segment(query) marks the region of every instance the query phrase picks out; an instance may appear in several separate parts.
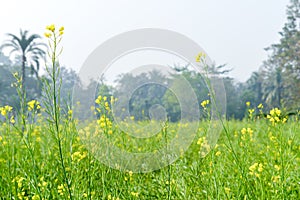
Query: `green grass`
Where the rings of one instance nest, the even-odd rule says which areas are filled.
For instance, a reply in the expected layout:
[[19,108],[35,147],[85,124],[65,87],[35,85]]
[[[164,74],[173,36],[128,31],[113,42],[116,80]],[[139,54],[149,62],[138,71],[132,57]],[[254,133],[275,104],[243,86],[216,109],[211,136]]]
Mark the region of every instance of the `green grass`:
[[[110,168],[100,162],[91,154],[81,142],[73,120],[64,119],[65,123],[60,124],[61,134],[61,146],[67,179],[69,182],[72,199],[194,199],[298,199],[300,189],[300,160],[299,155],[300,145],[299,138],[300,132],[299,121],[291,120],[284,124],[278,124],[274,126],[266,119],[254,121],[230,121],[225,123],[228,133],[222,132],[217,144],[204,158],[201,154],[201,146],[205,146],[205,138],[208,122],[201,122],[200,127],[192,144],[186,152],[175,162],[169,166],[150,173],[136,173],[126,172]],[[40,114],[34,124],[27,119],[26,131],[22,135],[17,124],[13,125],[7,121],[1,124],[0,131],[1,135],[0,140],[0,196],[4,199],[67,199],[69,194],[64,173],[61,164],[59,147],[56,138],[49,131],[48,123]],[[148,142],[144,142],[139,145],[139,140],[134,140],[115,128],[112,134],[105,134],[122,148],[127,151],[140,152],[153,150],[161,148],[164,143],[162,133],[156,135]],[[169,139],[176,137],[177,124],[170,123],[167,132]],[[92,133],[95,129],[104,130],[96,122],[91,124],[85,129]],[[249,129],[242,132],[243,128]]]

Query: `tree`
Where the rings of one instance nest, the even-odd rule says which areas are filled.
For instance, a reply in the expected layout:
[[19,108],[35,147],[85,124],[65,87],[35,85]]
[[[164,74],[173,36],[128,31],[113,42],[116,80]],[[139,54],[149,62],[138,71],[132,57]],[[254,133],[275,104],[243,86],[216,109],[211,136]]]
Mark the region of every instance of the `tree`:
[[[146,72],[140,73],[142,74],[134,75],[129,73],[121,75],[117,81],[118,84],[114,92],[114,96],[118,98],[117,105],[115,109],[117,116],[123,119],[128,117],[128,113],[132,116],[134,116],[134,119],[139,121],[151,119],[151,113],[158,105],[162,105],[162,99],[164,95],[167,88],[165,86],[168,80],[163,74],[156,70],[153,70],[146,73]],[[128,112],[123,111],[129,108]]]
[[272,68],[267,71],[264,72],[265,76],[265,80],[263,83],[263,97],[265,101],[266,102],[270,105],[268,106],[276,107],[280,107],[282,106],[283,92],[284,83],[283,80],[283,75],[282,68],[280,67],[275,67],[275,69],[272,69]]
[[42,48],[42,46],[46,45],[44,43],[36,42],[37,40],[41,38],[40,36],[36,34],[28,35],[28,31],[24,31],[20,30],[20,37],[10,33],[6,34],[10,37],[10,39],[5,41],[1,48],[9,48],[10,50],[10,55],[15,54],[21,56],[21,60],[22,74],[21,76],[22,80],[22,95],[25,95],[25,78],[26,76],[25,71],[25,67],[30,67],[31,69],[31,73],[36,75],[37,78],[38,76],[38,72],[40,65],[40,59],[44,57],[46,53]]
[[270,105],[277,106],[283,106],[289,109],[291,109],[299,107],[300,101],[300,26],[300,4],[299,0],[291,0],[290,4],[287,8],[287,21],[284,26],[281,32],[279,33],[281,36],[279,43],[271,45],[271,46],[265,49],[271,53],[267,61],[265,61],[263,65],[263,69],[265,73],[264,83],[263,84],[264,96],[266,100]]
[[10,57],[8,57],[3,54],[4,53],[0,51],[0,66],[11,65],[11,60],[8,58]]

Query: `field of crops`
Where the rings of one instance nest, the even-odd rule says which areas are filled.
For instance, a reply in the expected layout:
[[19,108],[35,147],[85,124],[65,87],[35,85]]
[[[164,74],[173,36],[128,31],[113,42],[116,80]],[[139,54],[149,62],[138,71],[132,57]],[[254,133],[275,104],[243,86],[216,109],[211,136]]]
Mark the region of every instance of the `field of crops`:
[[[60,123],[56,126],[51,119],[46,119],[44,114],[45,110],[35,101],[30,101],[26,107],[26,117],[15,119],[12,115],[12,108],[8,106],[1,108],[1,115],[5,118],[0,125],[0,193],[1,199],[143,199],[299,199],[300,192],[300,132],[299,119],[296,117],[287,119],[282,117],[281,110],[273,109],[267,118],[255,119],[248,118],[241,121],[230,121],[224,122],[224,126],[216,145],[212,147],[208,143],[210,121],[206,120],[200,121],[192,143],[186,152],[182,151],[179,159],[167,166],[148,173],[135,173],[129,170],[114,169],[102,163],[98,156],[81,141],[86,138],[80,134],[86,135],[93,135],[96,147],[101,137],[110,138],[114,145],[127,151],[138,152],[158,151],[170,140],[177,137],[178,127],[184,126],[187,135],[192,123],[181,124],[171,123],[163,126],[158,133],[145,142],[140,143],[139,139],[135,139],[123,133],[113,121],[105,117],[101,117],[87,125],[78,131],[76,127],[76,119],[72,119],[72,109],[64,116],[60,116]],[[138,127],[149,124],[145,122],[140,122],[135,129],[138,133]],[[153,127],[162,127],[159,123],[151,122]],[[131,128],[135,125],[128,122]]]
[[[243,120],[221,120],[222,117],[212,119],[210,107],[215,100],[214,92],[198,105],[205,114],[198,118],[183,119],[179,122],[147,120],[136,120],[133,115],[128,118],[120,119],[113,114],[113,105],[117,100],[112,96],[98,96],[90,107],[92,118],[82,120],[77,117],[84,114],[78,108],[82,105],[79,101],[72,105],[68,101],[65,106],[61,98],[61,88],[62,82],[57,57],[62,52],[58,47],[65,28],[63,26],[56,32],[55,25],[48,26],[45,35],[49,40],[51,65],[46,65],[47,77],[43,83],[43,91],[39,101],[26,98],[26,89],[23,78],[17,73],[13,73],[16,80],[11,86],[15,88],[19,96],[18,107],[4,106],[0,107],[0,199],[105,199],[109,200],[134,199],[172,199],[176,200],[223,199],[300,199],[300,139],[299,110],[289,117],[284,111],[277,108],[265,110],[262,103],[253,107],[250,102],[246,102],[246,113]],[[192,105],[186,111],[194,109]]]

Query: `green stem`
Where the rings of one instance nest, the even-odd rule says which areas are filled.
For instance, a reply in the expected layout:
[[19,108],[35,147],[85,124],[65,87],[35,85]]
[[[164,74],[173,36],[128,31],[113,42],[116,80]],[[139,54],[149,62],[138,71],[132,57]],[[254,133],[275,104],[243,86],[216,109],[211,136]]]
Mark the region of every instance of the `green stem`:
[[59,97],[57,96],[60,92],[58,88],[57,90],[56,84],[57,84],[56,80],[59,74],[56,74],[57,67],[56,66],[56,58],[57,42],[57,38],[55,34],[54,35],[54,45],[52,55],[52,74],[53,92],[53,99],[54,117],[55,129],[57,136],[58,145],[59,151],[59,156],[62,169],[65,182],[67,185],[67,187],[70,199],[72,200],[71,184],[68,179],[65,165],[63,155],[61,140],[60,127],[59,129],[60,115],[59,111],[60,107],[60,102],[56,102],[59,101]]

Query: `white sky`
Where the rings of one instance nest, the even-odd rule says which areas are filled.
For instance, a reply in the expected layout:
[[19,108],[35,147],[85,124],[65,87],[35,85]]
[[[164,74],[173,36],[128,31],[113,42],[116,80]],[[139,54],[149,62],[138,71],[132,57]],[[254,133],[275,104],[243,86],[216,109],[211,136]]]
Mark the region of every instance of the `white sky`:
[[279,34],[286,20],[285,10],[289,0],[173,0],[105,0],[66,1],[53,0],[49,1],[33,0],[0,0],[0,42],[6,39],[5,33],[13,33],[18,34],[20,28],[29,30],[33,33],[43,34],[45,26],[53,23],[59,26],[65,25],[65,33],[63,41],[64,51],[59,62],[78,71],[89,54],[100,44],[115,35],[138,28],[161,28],[175,31],[187,36],[199,44],[217,64],[227,63],[229,68],[234,68],[230,75],[240,81],[245,81],[253,71],[258,69],[263,60],[267,58],[264,48],[279,40]]

